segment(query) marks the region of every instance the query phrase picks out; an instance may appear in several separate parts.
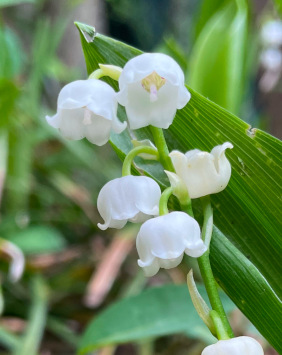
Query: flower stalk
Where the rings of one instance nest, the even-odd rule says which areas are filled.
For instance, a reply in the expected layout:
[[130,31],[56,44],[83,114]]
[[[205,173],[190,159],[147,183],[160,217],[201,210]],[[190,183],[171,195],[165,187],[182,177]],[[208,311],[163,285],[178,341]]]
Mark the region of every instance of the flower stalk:
[[123,163],[122,172],[122,176],[132,175],[131,174],[131,168],[133,161],[135,157],[141,154],[148,154],[156,156],[157,160],[159,156],[159,155],[157,150],[155,148],[147,146],[139,146],[137,147],[132,149],[126,156]]
[[217,337],[220,340],[225,340],[230,339],[230,337],[226,330],[221,318],[215,310],[211,310],[213,311],[210,311],[210,316],[213,321],[215,329],[216,329]]
[[198,263],[200,270],[207,292],[211,305],[213,310],[215,310],[220,318],[224,328],[229,337],[229,338],[234,337],[232,329],[230,325],[222,304],[221,300],[219,296],[217,284],[214,277],[211,267],[209,257],[209,243],[211,239],[212,232],[211,221],[213,212],[212,210],[209,196],[202,199],[204,215],[204,221],[202,231],[202,238],[204,242],[208,249],[202,256],[198,258]]
[[169,213],[168,208],[168,201],[170,197],[173,193],[173,187],[167,187],[169,188],[165,189],[161,196],[159,204],[159,214],[160,216],[165,215]]
[[162,130],[163,129],[152,126],[150,126],[150,129],[152,133],[156,147],[157,147],[159,154],[159,159],[164,168],[169,171],[174,172],[175,172],[173,165],[169,156],[169,152],[164,135]]

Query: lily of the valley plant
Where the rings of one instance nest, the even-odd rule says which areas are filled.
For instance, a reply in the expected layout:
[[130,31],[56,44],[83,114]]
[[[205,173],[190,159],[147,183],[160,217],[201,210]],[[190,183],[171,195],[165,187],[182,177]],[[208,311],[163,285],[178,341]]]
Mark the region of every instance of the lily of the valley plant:
[[[145,141],[135,142],[132,149],[125,158],[122,170],[122,176],[107,183],[99,193],[97,207],[104,222],[97,225],[102,229],[113,228],[123,228],[128,221],[135,223],[143,223],[137,236],[136,244],[139,257],[138,264],[144,271],[146,276],[153,276],[162,268],[168,269],[176,267],[181,263],[184,254],[197,259],[210,300],[211,310],[205,303],[197,291],[192,272],[188,276],[188,287],[195,307],[202,319],[219,341],[203,350],[202,355],[212,355],[216,354],[227,355],[263,355],[262,347],[253,339],[248,337],[235,338],[223,308],[209,262],[209,246],[212,235],[213,223],[213,213],[209,195],[221,192],[226,188],[231,177],[231,165],[225,154],[227,149],[233,149],[232,142],[224,142],[212,148],[210,153],[196,148],[187,152],[169,151],[162,130],[172,125],[175,113],[189,103],[191,95],[184,84],[184,75],[179,65],[167,55],[156,53],[151,54],[147,53],[138,56],[128,61],[123,69],[115,66],[103,65],[91,74],[88,80],[80,80],[66,85],[59,94],[57,114],[47,118],[48,123],[59,130],[65,138],[78,140],[85,137],[91,142],[97,145],[104,145],[109,139],[111,132],[120,133],[127,127],[131,130],[149,126],[155,142]],[[154,159],[162,163],[171,185],[162,191],[157,182],[148,176],[133,176],[130,171],[136,156],[146,159]],[[203,225],[202,228],[194,217],[191,199],[201,198],[203,209]],[[116,93],[111,86],[99,80],[103,75],[119,81],[119,91]],[[128,123],[119,121],[117,114],[118,103],[125,107]],[[169,210],[168,203],[173,194],[179,201],[179,210]]]

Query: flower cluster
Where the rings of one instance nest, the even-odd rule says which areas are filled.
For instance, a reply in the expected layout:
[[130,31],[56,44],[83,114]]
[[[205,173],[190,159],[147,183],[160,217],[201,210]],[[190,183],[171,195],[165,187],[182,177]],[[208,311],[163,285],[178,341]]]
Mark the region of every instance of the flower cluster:
[[[153,276],[162,268],[169,269],[178,266],[181,262],[184,254],[194,258],[207,257],[213,227],[212,210],[208,197],[225,189],[231,177],[231,165],[225,154],[227,148],[232,149],[233,145],[228,142],[213,147],[210,153],[196,149],[184,153],[177,151],[169,152],[161,129],[171,125],[178,109],[182,109],[189,101],[191,96],[184,84],[184,75],[178,64],[167,55],[155,53],[151,54],[146,53],[138,56],[128,61],[123,68],[101,65],[99,69],[91,74],[89,80],[79,80],[65,86],[59,94],[57,114],[52,117],[46,117],[49,124],[58,129],[65,138],[77,140],[86,137],[92,144],[103,145],[108,141],[112,131],[118,134],[128,127],[132,131],[149,125],[156,145],[148,140],[133,142],[134,148],[126,155],[123,165],[121,177],[108,182],[101,190],[98,197],[97,208],[104,222],[98,224],[99,229],[115,228],[119,229],[124,227],[128,221],[142,224],[136,239],[136,245],[139,256],[138,265],[143,269],[146,276]],[[203,350],[202,355],[220,354],[224,355],[251,354],[262,355],[263,351],[255,340],[247,337],[228,339],[232,335],[232,331],[220,308],[210,310],[197,291],[191,273],[188,285],[192,300],[200,316],[214,334],[216,329],[218,338],[223,339]],[[158,183],[148,176],[132,176],[131,169],[134,158],[138,155],[144,159],[157,160],[163,165],[171,186],[162,191]],[[193,216],[193,212],[191,199],[202,198],[204,217],[202,232],[197,220]],[[115,92],[112,87],[99,79],[105,75],[119,81],[119,92]],[[120,122],[117,116],[117,104],[124,105],[128,122]],[[169,199],[173,194],[178,200],[180,208],[169,212]],[[210,269],[209,274],[210,282],[215,285],[209,290],[214,296],[217,288]],[[209,267],[209,262],[206,258],[205,267]],[[205,274],[207,269],[201,269]]]
[[[80,80],[67,84],[60,92],[57,105],[57,113],[52,117],[46,117],[48,123],[55,128],[59,129],[62,135],[66,138],[76,140],[86,137],[91,143],[101,146],[109,140],[111,131],[121,133],[126,127],[126,122],[121,123],[117,117],[117,109],[118,103],[125,106],[130,128],[135,129],[151,125],[162,128],[167,128],[171,125],[177,109],[183,108],[188,102],[191,96],[184,84],[184,75],[179,65],[170,57],[164,54],[156,53],[146,53],[132,59],[126,64],[119,78],[120,91],[116,93],[111,86],[100,80],[94,79]],[[110,73],[110,67],[105,70]]]
[[[130,130],[148,126],[159,128],[168,128],[172,123],[177,109],[182,109],[192,97],[184,84],[184,75],[179,65],[168,55],[157,53],[146,53],[129,60],[122,70],[113,66],[101,66],[98,72],[118,80],[120,90],[116,93],[111,86],[100,80],[95,71],[88,80],[79,80],[65,86],[59,94],[57,113],[52,117],[46,116],[48,124],[58,129],[65,138],[76,140],[86,137],[92,144],[103,145],[109,140],[111,132],[120,133],[127,127],[127,122],[120,122],[117,116],[118,103],[125,107]],[[131,176],[130,169],[122,177],[108,182],[101,190],[98,197],[97,208],[105,223],[98,223],[99,229],[116,228],[123,228],[128,221],[135,223],[143,223],[137,237],[138,265],[143,268],[147,276],[154,276],[161,267],[167,269],[177,266],[182,260],[184,253],[193,257],[200,257],[208,249],[201,237],[200,226],[194,218],[183,211],[167,212],[160,211],[162,195],[159,185],[151,178],[143,176]],[[182,187],[174,186],[174,194],[178,197],[176,190],[183,190],[189,205],[191,198],[196,198],[221,191],[226,187],[231,175],[231,166],[225,155],[225,150],[232,147],[232,143],[225,143],[214,148],[210,153],[193,150],[183,154],[177,151],[170,152],[171,166],[175,171]],[[144,147],[144,142],[140,142],[138,150],[140,156],[149,157]],[[156,158],[158,149],[149,141],[150,150]],[[170,179],[173,172],[167,172]]]

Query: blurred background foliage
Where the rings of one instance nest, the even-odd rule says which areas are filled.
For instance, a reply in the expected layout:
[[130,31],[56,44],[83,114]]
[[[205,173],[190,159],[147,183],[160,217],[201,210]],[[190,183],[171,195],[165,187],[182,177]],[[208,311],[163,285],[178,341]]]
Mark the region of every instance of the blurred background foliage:
[[[41,354],[75,354],[79,337],[88,322],[110,304],[123,298],[137,295],[148,286],[172,283],[185,283],[187,271],[191,268],[191,261],[185,260],[178,269],[163,271],[153,278],[145,279],[137,267],[134,243],[135,229],[128,228],[123,232],[108,231],[101,234],[96,225],[99,220],[96,208],[96,199],[99,191],[105,182],[120,175],[121,164],[109,147],[98,148],[85,140],[74,142],[63,140],[58,133],[46,124],[44,116],[55,112],[57,95],[61,87],[70,81],[87,77],[78,33],[72,22],[76,20],[96,26],[97,31],[106,34],[147,51],[162,51],[174,57],[182,67],[190,86],[253,125],[261,127],[278,137],[282,137],[281,113],[282,107],[280,69],[270,73],[259,61],[261,51],[260,32],[263,22],[278,18],[281,11],[281,1],[203,0],[153,0],[73,0],[69,1],[41,0],[0,0],[0,237],[11,241],[21,249],[26,258],[26,267],[22,280],[13,285],[7,276],[9,259],[4,258],[6,251],[2,247],[1,272],[2,295],[4,302],[4,309],[0,324],[0,354],[32,355]],[[153,334],[143,333],[146,340],[121,346],[113,345],[99,350],[99,354],[199,354],[210,339],[200,325],[191,332],[177,328],[183,335],[164,336],[155,340]],[[261,340],[268,354],[276,354],[235,307],[228,304],[236,334],[251,334]],[[111,319],[111,313],[99,322]],[[112,342],[120,343],[123,339],[117,339]],[[187,291],[187,308],[190,297]]]

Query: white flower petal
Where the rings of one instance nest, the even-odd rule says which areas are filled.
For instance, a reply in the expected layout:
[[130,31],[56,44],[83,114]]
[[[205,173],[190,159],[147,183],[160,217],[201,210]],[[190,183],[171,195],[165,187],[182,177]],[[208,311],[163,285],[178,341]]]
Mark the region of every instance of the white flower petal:
[[271,71],[279,71],[282,66],[282,54],[280,49],[276,48],[268,48],[261,53],[260,60],[261,63],[264,68]]
[[71,140],[79,140],[83,138],[84,136],[84,126],[82,122],[84,118],[84,110],[83,108],[80,108],[76,109],[68,109],[60,110],[58,114],[60,115],[61,121],[59,129],[63,137],[64,137]]
[[[190,99],[191,96],[184,84],[184,75],[179,65],[170,57],[164,54],[156,53],[145,53],[134,58],[128,61],[125,66],[120,77],[119,82],[120,91],[117,95],[118,102],[125,107],[131,129],[136,129],[150,125],[161,128],[168,128],[171,124],[174,118],[177,109],[183,108]],[[155,73],[163,81],[161,85],[157,87],[153,84],[153,95],[143,87],[142,81]]]
[[152,103],[150,100],[150,95],[147,91],[143,89],[142,85],[138,82],[130,85],[129,88],[128,99],[128,103],[126,107],[126,110],[131,129],[136,129],[150,125],[161,128],[168,128],[172,122],[176,112],[177,101],[177,94],[178,88],[167,82],[158,92],[158,99]]
[[266,46],[278,47],[282,45],[282,21],[280,20],[273,20],[268,22],[264,25],[261,33],[263,44]]
[[246,336],[242,336],[240,337],[234,338],[226,340],[221,340],[214,344],[207,347],[203,350],[202,355],[263,355],[264,353],[262,348],[260,344],[254,339],[250,337]]
[[178,151],[174,151],[169,154],[171,158],[177,174],[185,183],[191,198],[196,198],[222,191],[227,185],[231,176],[231,165],[225,155],[225,150],[228,148],[233,148],[233,144],[227,142],[222,145],[214,147],[211,153],[201,151],[196,149],[188,152],[185,155]]
[[93,80],[78,80],[65,85],[62,89],[59,94],[58,99],[58,109],[73,109],[80,108],[85,106],[91,102],[91,98],[92,84]]
[[49,125],[53,127],[58,129],[60,127],[61,121],[60,115],[57,113],[56,115],[52,116],[46,116],[46,119]]
[[[128,220],[132,222],[140,223],[159,213],[158,208],[159,201],[161,194],[160,186],[151,178],[142,176],[130,176],[115,179],[107,183],[101,190],[99,194],[97,203],[98,211],[106,223],[103,225],[99,225],[100,228],[105,229],[109,227],[120,228],[120,225],[124,226]],[[120,224],[116,222],[123,222]]]
[[111,121],[108,120],[101,116],[93,115],[92,113],[91,118],[92,123],[90,125],[84,126],[84,135],[90,142],[99,146],[101,146],[105,144],[109,139],[111,130]]
[[177,105],[177,109],[181,109],[186,106],[186,105],[190,100],[191,98],[191,94],[185,86],[184,86],[180,88],[178,95]]
[[197,221],[184,212],[173,212],[166,215],[157,217],[146,221],[141,227],[137,236],[136,245],[139,256],[138,265],[144,269],[145,274],[151,276],[157,273],[160,267],[166,268],[171,268],[177,266],[181,261],[184,253],[191,256],[200,256],[207,250],[201,238],[200,228]]
[[112,87],[102,81],[91,79],[86,80],[80,80],[70,83],[63,88],[60,93],[58,99],[58,111],[56,115],[52,117],[46,117],[48,123],[52,126],[59,129],[64,137],[76,140],[86,137],[91,142],[98,145],[104,145],[109,139],[111,130],[117,133],[121,133],[125,129],[127,124],[119,121],[117,117],[117,107],[116,94]]

